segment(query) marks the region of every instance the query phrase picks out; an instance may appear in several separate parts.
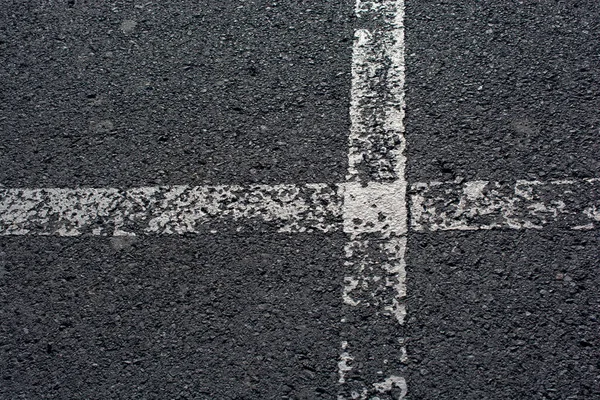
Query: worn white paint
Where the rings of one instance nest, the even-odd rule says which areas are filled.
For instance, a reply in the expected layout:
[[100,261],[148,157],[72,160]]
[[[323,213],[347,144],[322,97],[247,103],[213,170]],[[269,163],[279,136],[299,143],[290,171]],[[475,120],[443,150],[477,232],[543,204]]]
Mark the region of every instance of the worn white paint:
[[584,210],[584,214],[589,218],[597,222],[600,222],[600,205],[592,205]]
[[341,200],[334,185],[303,185],[203,186],[193,187],[189,186],[145,187],[122,190],[107,188],[49,189],[0,189],[0,235],[52,235],[65,236],[94,235],[111,236],[145,234],[173,234],[196,233],[210,225],[218,227],[230,223],[254,221],[271,223],[281,232],[329,231],[338,229],[338,221],[341,216]]
[[[373,385],[379,393],[384,393],[389,392],[393,389],[396,388],[400,389],[400,393],[397,399],[401,399],[405,397],[407,393],[407,386],[405,378],[398,376],[391,376],[382,381]],[[374,400],[377,398],[372,398]]]
[[386,238],[396,235],[404,235],[407,230],[407,212],[404,200],[406,196],[406,181],[396,181],[391,183],[385,182],[372,182],[364,184],[357,182],[344,184],[343,223],[344,232],[349,234],[353,237],[358,237],[367,233],[377,233]]
[[347,350],[348,348],[348,341],[343,341],[341,346],[342,352],[340,355],[340,359],[338,363],[338,376],[339,374],[338,382],[342,384],[345,383],[345,376],[348,371],[352,370],[351,363],[354,359]]
[[361,305],[370,308],[375,315],[394,317],[398,323],[403,324],[406,312],[403,302],[406,296],[406,267],[404,257],[406,246],[406,237],[395,237],[387,239],[371,238],[355,239],[348,242],[345,247],[346,257],[345,265],[347,271],[351,271],[353,275],[345,277],[342,297],[345,304],[354,307]]
[[483,197],[483,191],[489,182],[485,181],[474,181],[465,183],[464,187],[463,192],[469,200],[475,200],[479,198]]
[[570,229],[594,229],[600,221],[600,182],[596,179],[584,179],[580,180],[565,180],[544,182],[538,181],[518,181],[513,184],[483,181],[476,181],[459,183],[455,182],[443,182],[419,183],[412,185],[411,206],[411,227],[416,231],[462,230],[515,229],[542,229],[547,226],[552,226]]
[[[403,325],[406,314],[405,299],[406,295],[404,258],[408,225],[406,199],[407,184],[405,179],[404,96],[404,0],[358,1],[355,8],[358,19],[376,21],[368,29],[357,29],[353,46],[349,144],[347,181],[343,186],[343,230],[350,238],[346,248],[346,274],[342,296],[344,303],[352,308],[361,307],[375,318],[383,318]],[[375,377],[365,377],[362,383],[352,382],[352,386],[344,387],[347,379],[339,379],[342,386],[338,399],[377,399],[376,395],[388,392],[402,384],[400,399],[406,395],[406,382],[394,375],[384,382],[368,382]],[[371,359],[380,349],[366,349],[360,355]],[[347,337],[349,342],[361,344],[360,338]],[[380,359],[379,363],[384,370],[388,360]],[[341,367],[347,367],[345,363],[338,366],[340,376],[344,376]],[[341,356],[348,356],[345,350]]]
[[[279,232],[344,231],[352,238],[346,250],[346,258],[358,266],[354,250],[372,244],[365,236],[376,235],[391,245],[406,233],[407,209],[396,205],[405,199],[405,190],[400,183],[369,182],[366,186],[359,183],[338,184],[219,186],[184,186],[144,187],[121,190],[114,188],[80,188],[0,189],[0,235],[47,235],[70,236],[89,235],[112,236],[148,234],[177,234],[201,232],[208,225],[213,230],[230,223],[240,227],[250,221],[269,222]],[[541,229],[552,226],[570,229],[595,229],[600,227],[600,180],[596,179],[545,181],[519,181],[513,184],[483,181],[415,183],[411,187],[411,228],[417,231],[501,229]],[[401,246],[394,250],[385,246],[381,250],[388,258],[400,259]]]
[[351,292],[357,288],[360,281],[352,276],[348,276],[344,278],[344,286],[342,296],[343,302],[351,306],[356,306],[361,302],[358,300],[354,300],[350,295]]

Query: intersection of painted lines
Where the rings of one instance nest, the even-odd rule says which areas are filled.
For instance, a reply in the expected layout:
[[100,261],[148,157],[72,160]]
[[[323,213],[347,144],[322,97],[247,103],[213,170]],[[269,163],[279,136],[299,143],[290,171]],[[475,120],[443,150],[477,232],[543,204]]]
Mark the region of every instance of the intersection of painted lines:
[[[406,360],[402,333],[377,344],[365,339],[375,324],[384,324],[390,332],[404,321],[405,273],[404,256],[406,244],[407,221],[404,141],[404,0],[357,1],[354,12],[365,29],[357,29],[353,44],[348,169],[345,182],[340,184],[229,186],[190,187],[186,186],[146,187],[121,190],[110,188],[70,189],[0,189],[0,235],[104,235],[177,234],[218,231],[223,225],[237,224],[236,230],[244,230],[244,225],[254,221],[266,223],[281,232],[299,232],[344,230],[350,236],[345,249],[345,281],[339,369],[339,398],[366,398],[386,394],[402,397],[406,394],[406,381],[401,375]],[[356,308],[371,319],[353,320]]]
[[[143,187],[124,190],[108,188],[59,189],[55,188],[21,189],[0,189],[0,235],[115,236],[199,233],[216,233],[220,227],[229,226],[239,231],[251,222],[266,223],[277,232],[330,232],[342,230],[351,235],[378,233],[386,235],[405,230],[405,226],[399,226],[402,216],[395,205],[403,200],[402,192],[390,184],[371,183],[363,188],[352,184],[335,184],[227,186],[181,186]],[[578,230],[597,229],[600,225],[600,178],[562,181],[520,181],[513,184],[486,181],[417,183],[410,185],[410,228],[418,231],[501,229],[540,229],[551,227]]]
[[[409,228],[415,231],[497,229],[540,229],[551,226],[580,230],[597,228],[600,223],[600,201],[585,202],[581,199],[600,199],[600,179],[543,182],[533,181],[510,183],[480,181],[428,182],[408,185],[405,178],[404,97],[404,0],[358,1],[355,10],[359,20],[366,28],[357,30],[353,47],[348,168],[346,182],[314,184],[186,186],[157,186],[126,189],[106,188],[0,188],[0,235],[110,236],[215,233],[222,229],[244,230],[248,225],[263,223],[280,232],[344,231],[348,236],[346,247],[340,358],[338,363],[339,399],[376,399],[384,395],[402,399],[408,392],[404,374],[407,358],[402,327],[406,313],[405,263],[406,237]],[[375,328],[377,332],[394,332],[392,336],[370,334]],[[359,338],[371,337],[366,343]]]
[[[338,375],[341,388],[349,387],[349,393],[341,390],[340,398],[357,398],[395,390],[401,395],[406,393],[406,383],[398,372],[398,363],[406,362],[406,350],[401,336],[396,338],[396,350],[389,343],[381,348],[358,348],[352,340],[361,337],[361,330],[377,324],[402,324],[406,313],[403,303],[405,295],[406,208],[397,206],[405,202],[403,187],[393,183],[372,182],[364,186],[355,183],[290,185],[141,187],[124,190],[104,188],[56,189],[0,189],[0,235],[110,236],[175,235],[218,232],[224,230],[242,231],[250,225],[265,224],[266,229],[292,233],[344,231],[349,238],[346,248],[346,273],[342,295],[348,329],[342,336]],[[408,188],[410,229],[415,231],[564,228],[577,230],[596,229],[600,224],[600,178],[549,182],[521,181],[511,184],[484,181],[415,183]],[[352,311],[360,307],[375,320],[352,327]],[[386,366],[390,369],[384,379],[376,380],[377,373]],[[370,377],[372,385],[366,387],[358,377]],[[396,355],[396,365],[389,355]]]

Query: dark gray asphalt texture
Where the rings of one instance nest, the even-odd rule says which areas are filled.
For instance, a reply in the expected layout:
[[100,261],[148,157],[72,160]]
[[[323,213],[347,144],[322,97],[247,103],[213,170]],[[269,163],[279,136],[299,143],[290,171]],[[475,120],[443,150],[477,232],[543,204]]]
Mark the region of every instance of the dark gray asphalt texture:
[[475,1],[408,1],[406,5],[407,109],[406,119],[409,179],[414,181],[451,180],[456,178],[513,181],[517,179],[559,179],[580,177],[597,177],[600,172],[600,53],[600,3],[594,0],[570,1],[511,1],[507,0]]
[[[7,187],[129,187],[138,185],[342,182],[346,171],[349,124],[351,46],[355,28],[354,1],[314,1],[250,2],[177,0],[152,4],[148,1],[5,0],[0,8],[0,185]],[[0,237],[0,399],[337,399],[344,235],[338,234],[275,234],[263,227],[236,233],[124,238]],[[586,178],[600,175],[600,3],[595,1],[406,1],[406,129],[409,183],[479,179],[493,180]],[[407,256],[408,309],[407,332],[409,400],[600,399],[600,236],[598,232],[501,230],[482,232],[409,233]],[[388,338],[357,338],[367,348]]]
[[[406,5],[406,131],[409,182],[452,181],[456,179],[513,182],[518,179],[539,180],[599,177],[600,168],[600,4],[596,1],[408,1]],[[409,233],[407,252],[409,388],[409,400],[558,399],[600,399],[600,299],[598,292],[600,269],[600,236],[597,231],[582,233],[554,230],[541,232],[508,230],[491,232]]]
[[0,166],[0,182],[9,187],[122,186],[165,184],[342,182],[346,167],[353,6],[352,1],[253,2],[180,0],[150,3],[135,1],[38,0],[34,1],[8,0],[0,8],[0,81],[3,87],[0,100]]
[[340,255],[344,242],[343,236],[321,235],[257,235],[250,236],[216,236],[121,238],[27,238],[3,238],[0,243],[3,268],[0,319],[1,372],[0,399],[262,399],[273,398],[332,399],[336,395],[341,273]]
[[448,232],[425,235],[411,234],[408,246],[407,268],[409,299],[409,365],[410,399],[536,399],[600,399],[600,267],[599,263],[600,245],[597,232],[578,233],[553,231],[483,232]]

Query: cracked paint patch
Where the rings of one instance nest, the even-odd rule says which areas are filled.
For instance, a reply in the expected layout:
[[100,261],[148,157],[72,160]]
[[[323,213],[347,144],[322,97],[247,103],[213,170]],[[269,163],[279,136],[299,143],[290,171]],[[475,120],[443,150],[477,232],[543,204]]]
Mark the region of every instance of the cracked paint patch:
[[365,185],[358,183],[349,183],[344,185],[344,199],[343,212],[344,232],[356,237],[366,233],[377,233],[384,237],[389,237],[393,234],[405,234],[407,227],[407,215],[406,206],[402,202],[406,195],[406,183],[397,181],[395,182],[371,182]]
[[[376,383],[374,385],[375,389],[380,393],[387,393],[391,392],[395,389],[398,389],[397,399],[401,399],[405,397],[407,393],[407,386],[406,381],[403,377],[397,376],[390,376],[382,382]],[[377,397],[374,397],[373,400],[377,400]]]

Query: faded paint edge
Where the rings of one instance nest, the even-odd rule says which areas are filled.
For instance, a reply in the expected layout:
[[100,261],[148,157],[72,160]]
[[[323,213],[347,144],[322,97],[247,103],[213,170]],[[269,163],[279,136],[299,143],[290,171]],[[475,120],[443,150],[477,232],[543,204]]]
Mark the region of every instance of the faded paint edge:
[[251,221],[270,223],[278,232],[302,232],[338,230],[341,223],[341,199],[338,195],[338,187],[325,184],[309,184],[305,185],[203,186],[194,187],[188,186],[143,187],[124,190],[105,188],[60,189],[54,188],[28,189],[0,189],[0,235],[117,236],[147,234],[176,234],[197,233],[207,228],[215,232],[221,227],[232,222],[237,229],[241,229],[240,221],[247,223]]
[[562,180],[545,182],[537,181],[518,181],[512,184],[486,181],[417,183],[412,185],[410,192],[411,206],[411,228],[415,231],[472,230],[507,229],[542,229],[549,227],[564,229],[583,230],[600,228],[600,179]]
[[369,28],[356,30],[353,46],[348,163],[348,170],[343,192],[343,230],[350,238],[346,245],[344,286],[342,292],[345,309],[341,334],[341,350],[338,368],[340,388],[337,400],[354,399],[378,399],[383,395],[403,399],[407,391],[406,380],[401,376],[406,353],[403,337],[399,337],[393,349],[381,343],[363,343],[354,332],[361,332],[361,325],[352,316],[356,312],[369,316],[369,324],[402,325],[406,315],[405,254],[408,223],[406,198],[407,184],[405,177],[404,94],[405,71],[404,58],[404,0],[357,0],[355,10],[358,19]]

